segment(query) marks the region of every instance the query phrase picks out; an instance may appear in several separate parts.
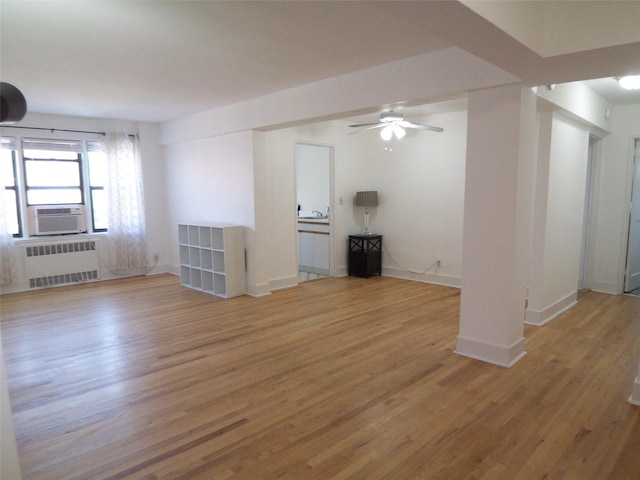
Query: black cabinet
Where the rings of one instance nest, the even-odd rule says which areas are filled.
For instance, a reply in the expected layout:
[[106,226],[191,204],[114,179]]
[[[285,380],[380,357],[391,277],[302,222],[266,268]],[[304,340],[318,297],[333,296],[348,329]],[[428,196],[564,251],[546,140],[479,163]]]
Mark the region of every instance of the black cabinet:
[[381,274],[382,235],[371,234],[367,235],[349,235],[349,276],[369,277]]

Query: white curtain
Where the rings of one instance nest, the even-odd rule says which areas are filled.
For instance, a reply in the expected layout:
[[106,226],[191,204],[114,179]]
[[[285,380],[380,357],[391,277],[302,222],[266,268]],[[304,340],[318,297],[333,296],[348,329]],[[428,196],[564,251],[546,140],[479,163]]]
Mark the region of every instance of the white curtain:
[[17,281],[16,260],[16,256],[15,247],[12,234],[10,232],[7,215],[6,216],[5,204],[4,187],[0,186],[0,274],[0,286],[8,285]]
[[106,188],[108,207],[109,267],[112,271],[122,271],[147,267],[147,248],[143,194],[143,185],[136,138],[124,133],[115,133],[111,132],[106,134],[105,151],[107,167],[107,183]]

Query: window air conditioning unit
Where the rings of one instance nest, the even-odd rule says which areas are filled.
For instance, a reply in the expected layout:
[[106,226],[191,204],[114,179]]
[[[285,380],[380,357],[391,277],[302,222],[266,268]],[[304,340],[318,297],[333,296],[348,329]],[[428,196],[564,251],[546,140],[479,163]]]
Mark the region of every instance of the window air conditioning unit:
[[28,211],[29,231],[30,235],[49,235],[79,233],[87,231],[85,205],[48,205],[46,206],[34,206],[28,207]]

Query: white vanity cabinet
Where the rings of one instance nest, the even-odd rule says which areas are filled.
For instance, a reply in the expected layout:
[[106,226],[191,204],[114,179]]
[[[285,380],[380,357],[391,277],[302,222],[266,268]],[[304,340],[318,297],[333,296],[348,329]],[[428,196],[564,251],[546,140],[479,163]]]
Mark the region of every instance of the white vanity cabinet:
[[244,246],[244,226],[206,224],[202,225],[188,224],[178,224],[179,253],[180,257],[180,277],[182,285],[198,290],[226,298],[238,296],[246,293],[245,257]]
[[312,221],[298,220],[298,258],[299,270],[324,275],[329,275],[330,269],[330,242],[329,223],[326,221]]

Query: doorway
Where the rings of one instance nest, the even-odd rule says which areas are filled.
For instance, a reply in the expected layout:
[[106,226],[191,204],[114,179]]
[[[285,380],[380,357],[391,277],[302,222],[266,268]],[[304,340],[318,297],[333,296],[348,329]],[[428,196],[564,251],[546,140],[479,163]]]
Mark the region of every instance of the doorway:
[[628,293],[640,291],[640,138],[636,138],[634,146],[634,154],[631,195],[631,206],[629,214],[628,242],[627,247],[624,292]]
[[297,212],[297,240],[299,281],[305,281],[334,275],[333,248],[333,167],[333,146],[303,143],[299,142],[295,146],[296,190]]

